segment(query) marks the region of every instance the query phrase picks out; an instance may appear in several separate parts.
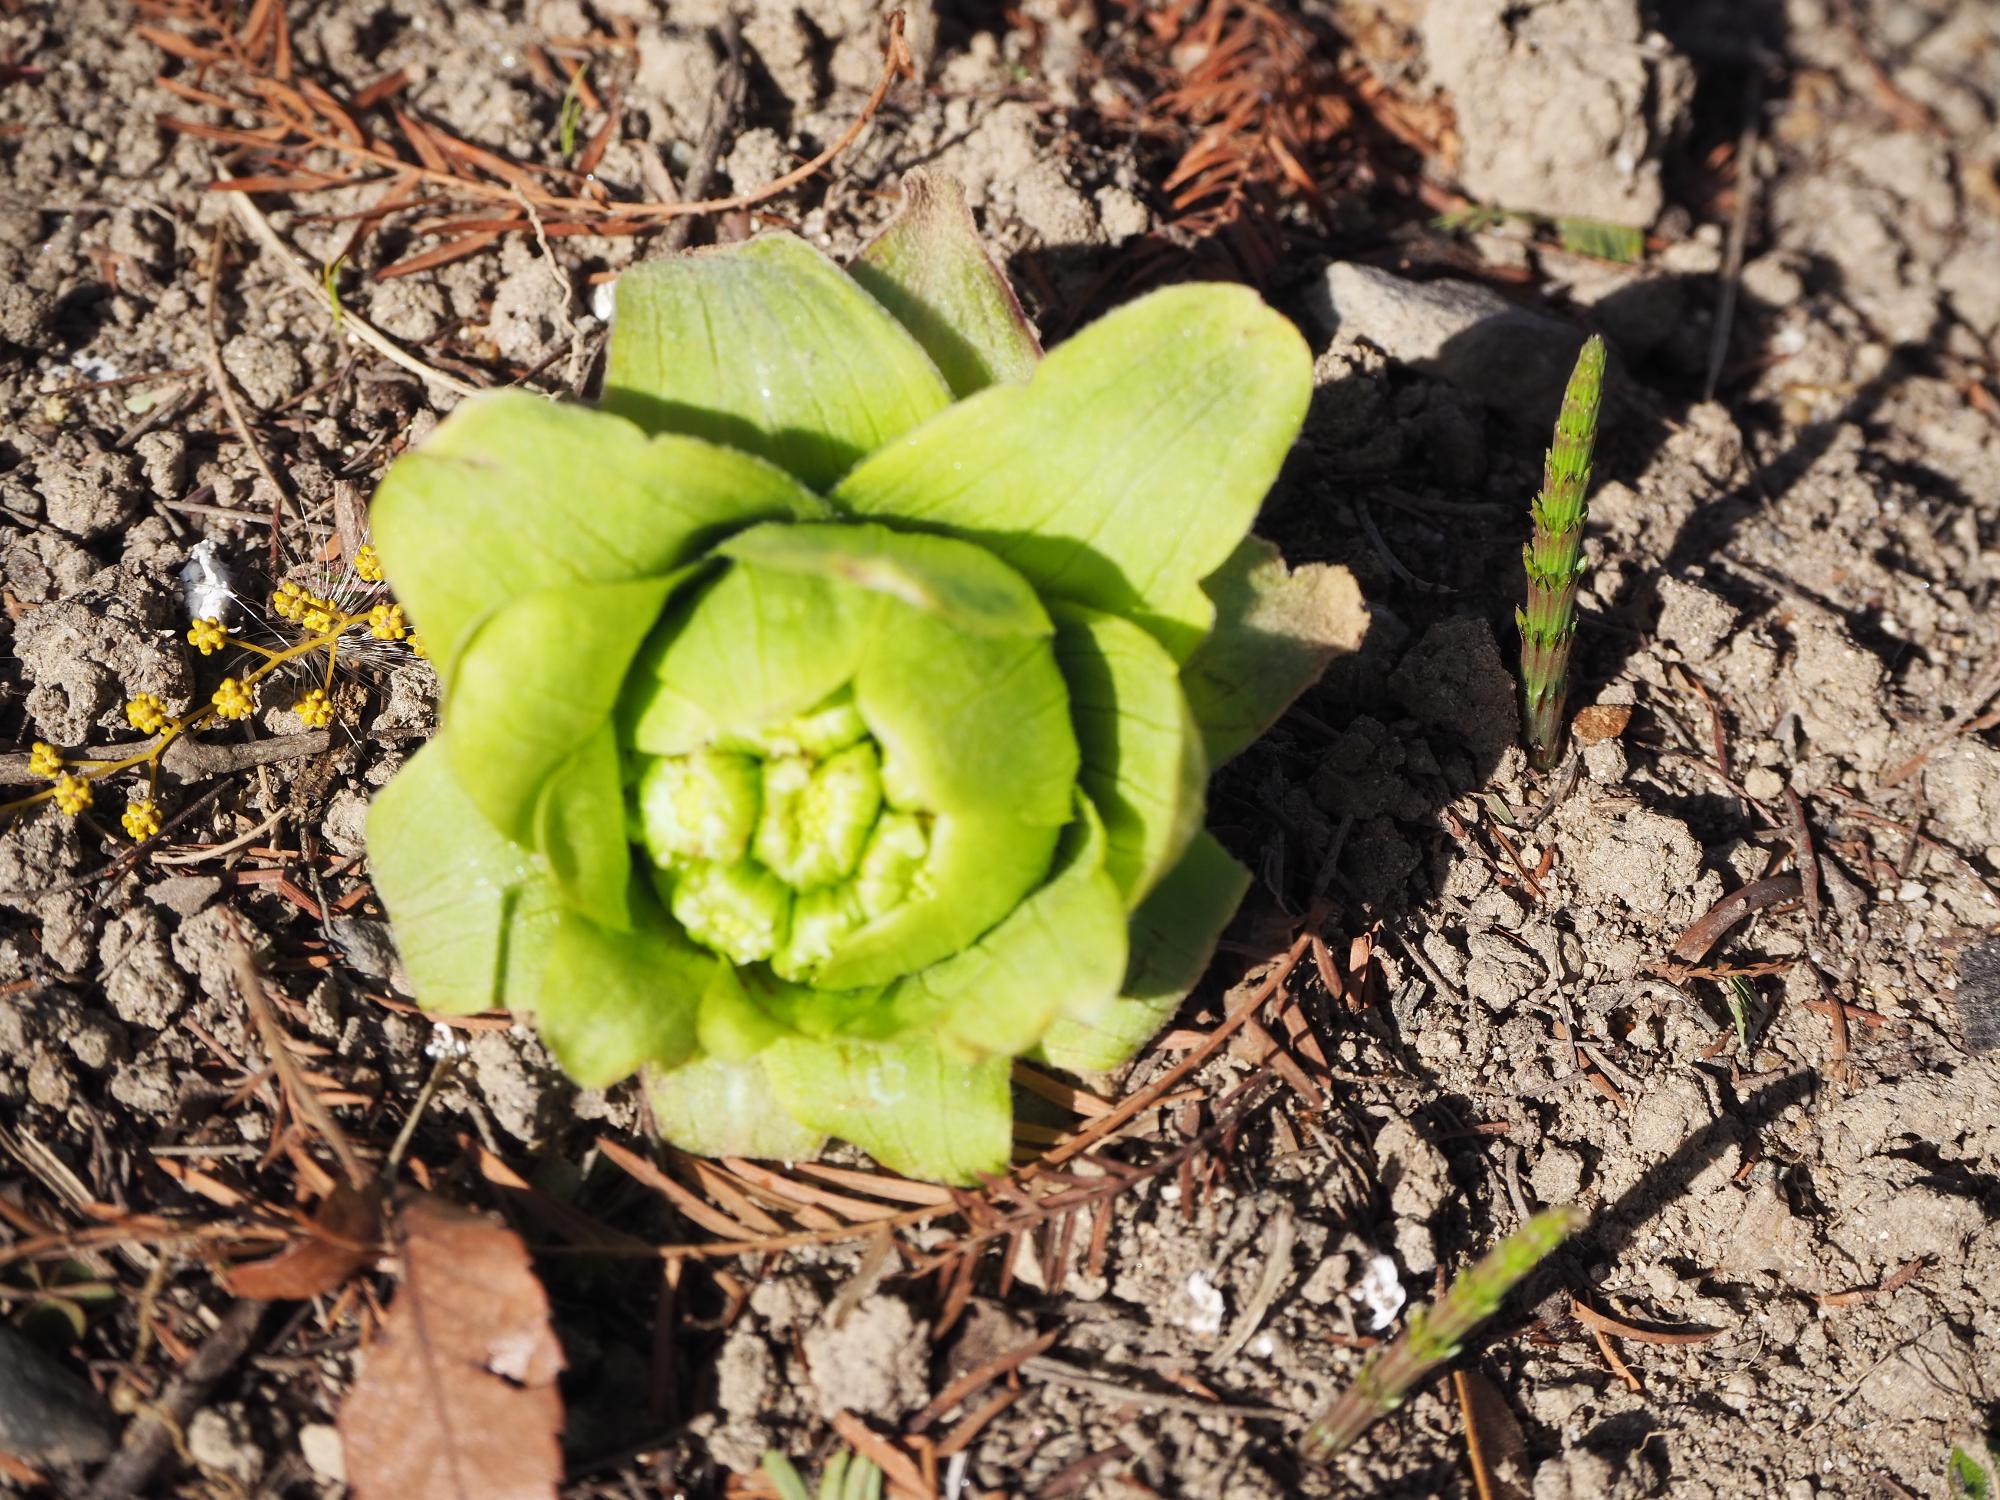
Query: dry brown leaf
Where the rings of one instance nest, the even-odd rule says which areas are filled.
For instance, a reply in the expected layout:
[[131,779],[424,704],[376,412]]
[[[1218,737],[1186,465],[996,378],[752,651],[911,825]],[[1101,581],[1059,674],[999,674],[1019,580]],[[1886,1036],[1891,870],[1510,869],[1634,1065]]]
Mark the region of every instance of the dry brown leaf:
[[302,1300],[334,1291],[374,1259],[381,1233],[380,1208],[373,1195],[340,1183],[314,1214],[310,1236],[294,1242],[268,1259],[235,1266],[224,1277],[224,1285],[234,1295],[262,1300]]
[[1631,721],[1633,710],[1632,705],[1598,704],[1579,709],[1572,722],[1572,730],[1577,742],[1586,746],[1617,738],[1623,734]]
[[499,1223],[428,1196],[409,1199],[398,1215],[403,1277],[380,1334],[369,1349],[338,1421],[355,1500],[553,1500],[561,1473],[562,1406],[554,1383],[564,1361],[549,1322],[548,1302],[519,1237]]

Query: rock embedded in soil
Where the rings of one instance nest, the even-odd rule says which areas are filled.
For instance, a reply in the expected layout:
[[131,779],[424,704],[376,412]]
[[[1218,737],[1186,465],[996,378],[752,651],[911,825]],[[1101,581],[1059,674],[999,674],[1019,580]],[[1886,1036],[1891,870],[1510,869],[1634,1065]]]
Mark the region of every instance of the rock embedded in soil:
[[1302,307],[1310,327],[1322,339],[1367,340],[1395,361],[1438,376],[1515,419],[1540,424],[1552,422],[1584,336],[1579,328],[1517,305],[1485,286],[1450,278],[1418,283],[1368,265],[1335,261],[1305,289]]
[[906,1303],[890,1295],[872,1295],[837,1319],[822,1320],[804,1334],[803,1347],[822,1414],[829,1418],[846,1409],[891,1421],[921,1407],[928,1398],[929,1325],[915,1318]]
[[1688,62],[1646,29],[1640,0],[1547,0],[1526,7],[1509,0],[1430,0],[1422,21],[1424,54],[1432,73],[1451,101],[1464,151],[1458,174],[1467,192],[1482,203],[1557,216],[1578,215],[1643,227],[1658,215],[1664,202],[1659,157],[1683,126],[1695,79]]
[[0,1324],[0,1450],[35,1466],[67,1468],[101,1461],[111,1453],[115,1419],[91,1386],[26,1338]]

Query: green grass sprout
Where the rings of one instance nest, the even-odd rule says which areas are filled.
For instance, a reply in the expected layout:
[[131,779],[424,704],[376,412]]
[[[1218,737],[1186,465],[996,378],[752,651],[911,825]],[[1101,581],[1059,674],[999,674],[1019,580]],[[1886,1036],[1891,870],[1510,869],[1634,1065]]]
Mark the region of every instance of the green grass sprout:
[[1490,231],[1508,222],[1524,224],[1535,230],[1552,230],[1563,250],[1620,264],[1634,264],[1643,259],[1646,247],[1644,232],[1639,228],[1582,216],[1551,216],[1477,203],[1470,203],[1437,216],[1432,221],[1433,227],[1446,232],[1473,234]]
[[1575,630],[1575,598],[1583,567],[1581,554],[1593,449],[1595,444],[1606,360],[1604,340],[1594,335],[1585,342],[1566,389],[1552,447],[1548,450],[1542,490],[1533,500],[1533,539],[1523,548],[1528,590],[1526,608],[1516,612],[1522,640],[1521,669],[1523,728],[1532,763],[1544,771],[1554,763],[1562,746],[1569,663]]
[[572,74],[561,102],[558,121],[560,154],[565,161],[573,155],[583,115],[582,85],[588,68],[588,63],[579,63]]
[[1954,1446],[1948,1459],[1947,1472],[1950,1493],[1954,1500],[1992,1500],[1994,1492],[1993,1466],[2000,1466],[2000,1456],[1988,1452],[1985,1463],[1961,1447]]
[[[883,1484],[882,1471],[871,1461],[842,1448],[830,1458],[821,1472],[816,1500],[880,1500]],[[781,1453],[770,1449],[763,1455],[761,1467],[776,1489],[781,1500],[815,1500],[795,1466]]]
[[1496,1312],[1508,1293],[1584,1221],[1583,1213],[1571,1205],[1541,1211],[1455,1280],[1436,1305],[1419,1307],[1410,1314],[1403,1332],[1391,1345],[1372,1354],[1355,1381],[1316,1418],[1300,1440],[1300,1452],[1309,1462],[1324,1463],[1354,1443],[1377,1419],[1397,1409],[1408,1392],[1435,1369],[1457,1356],[1472,1329]]

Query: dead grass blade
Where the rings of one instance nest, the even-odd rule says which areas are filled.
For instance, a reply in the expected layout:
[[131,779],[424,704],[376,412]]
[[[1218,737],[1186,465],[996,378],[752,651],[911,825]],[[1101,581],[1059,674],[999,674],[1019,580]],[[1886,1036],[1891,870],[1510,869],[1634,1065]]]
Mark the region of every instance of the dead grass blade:
[[407,1201],[396,1218],[403,1276],[378,1338],[368,1349],[338,1419],[355,1500],[553,1500],[563,1470],[558,1437],[564,1416],[555,1381],[564,1361],[549,1322],[549,1303],[519,1238],[501,1224],[427,1196]]

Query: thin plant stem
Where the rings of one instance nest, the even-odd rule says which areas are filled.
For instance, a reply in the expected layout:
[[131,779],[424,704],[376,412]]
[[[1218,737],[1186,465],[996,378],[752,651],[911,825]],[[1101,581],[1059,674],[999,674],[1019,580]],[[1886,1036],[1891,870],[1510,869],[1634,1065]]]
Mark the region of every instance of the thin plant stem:
[[1584,1221],[1582,1212],[1569,1205],[1539,1212],[1452,1283],[1438,1303],[1413,1310],[1400,1337],[1371,1356],[1351,1386],[1318,1416],[1300,1440],[1300,1453],[1310,1462],[1323,1463],[1352,1444],[1374,1421],[1399,1407],[1407,1392],[1436,1368],[1456,1357],[1471,1330],[1497,1311],[1507,1294]]
[[1527,584],[1525,608],[1516,612],[1521,636],[1522,726],[1533,765],[1545,770],[1555,763],[1562,746],[1570,654],[1576,627],[1575,598],[1583,566],[1581,554],[1592,455],[1596,437],[1606,359],[1604,340],[1594,335],[1585,342],[1567,386],[1552,445],[1547,454],[1542,490],[1533,501],[1533,539],[1523,548]]

